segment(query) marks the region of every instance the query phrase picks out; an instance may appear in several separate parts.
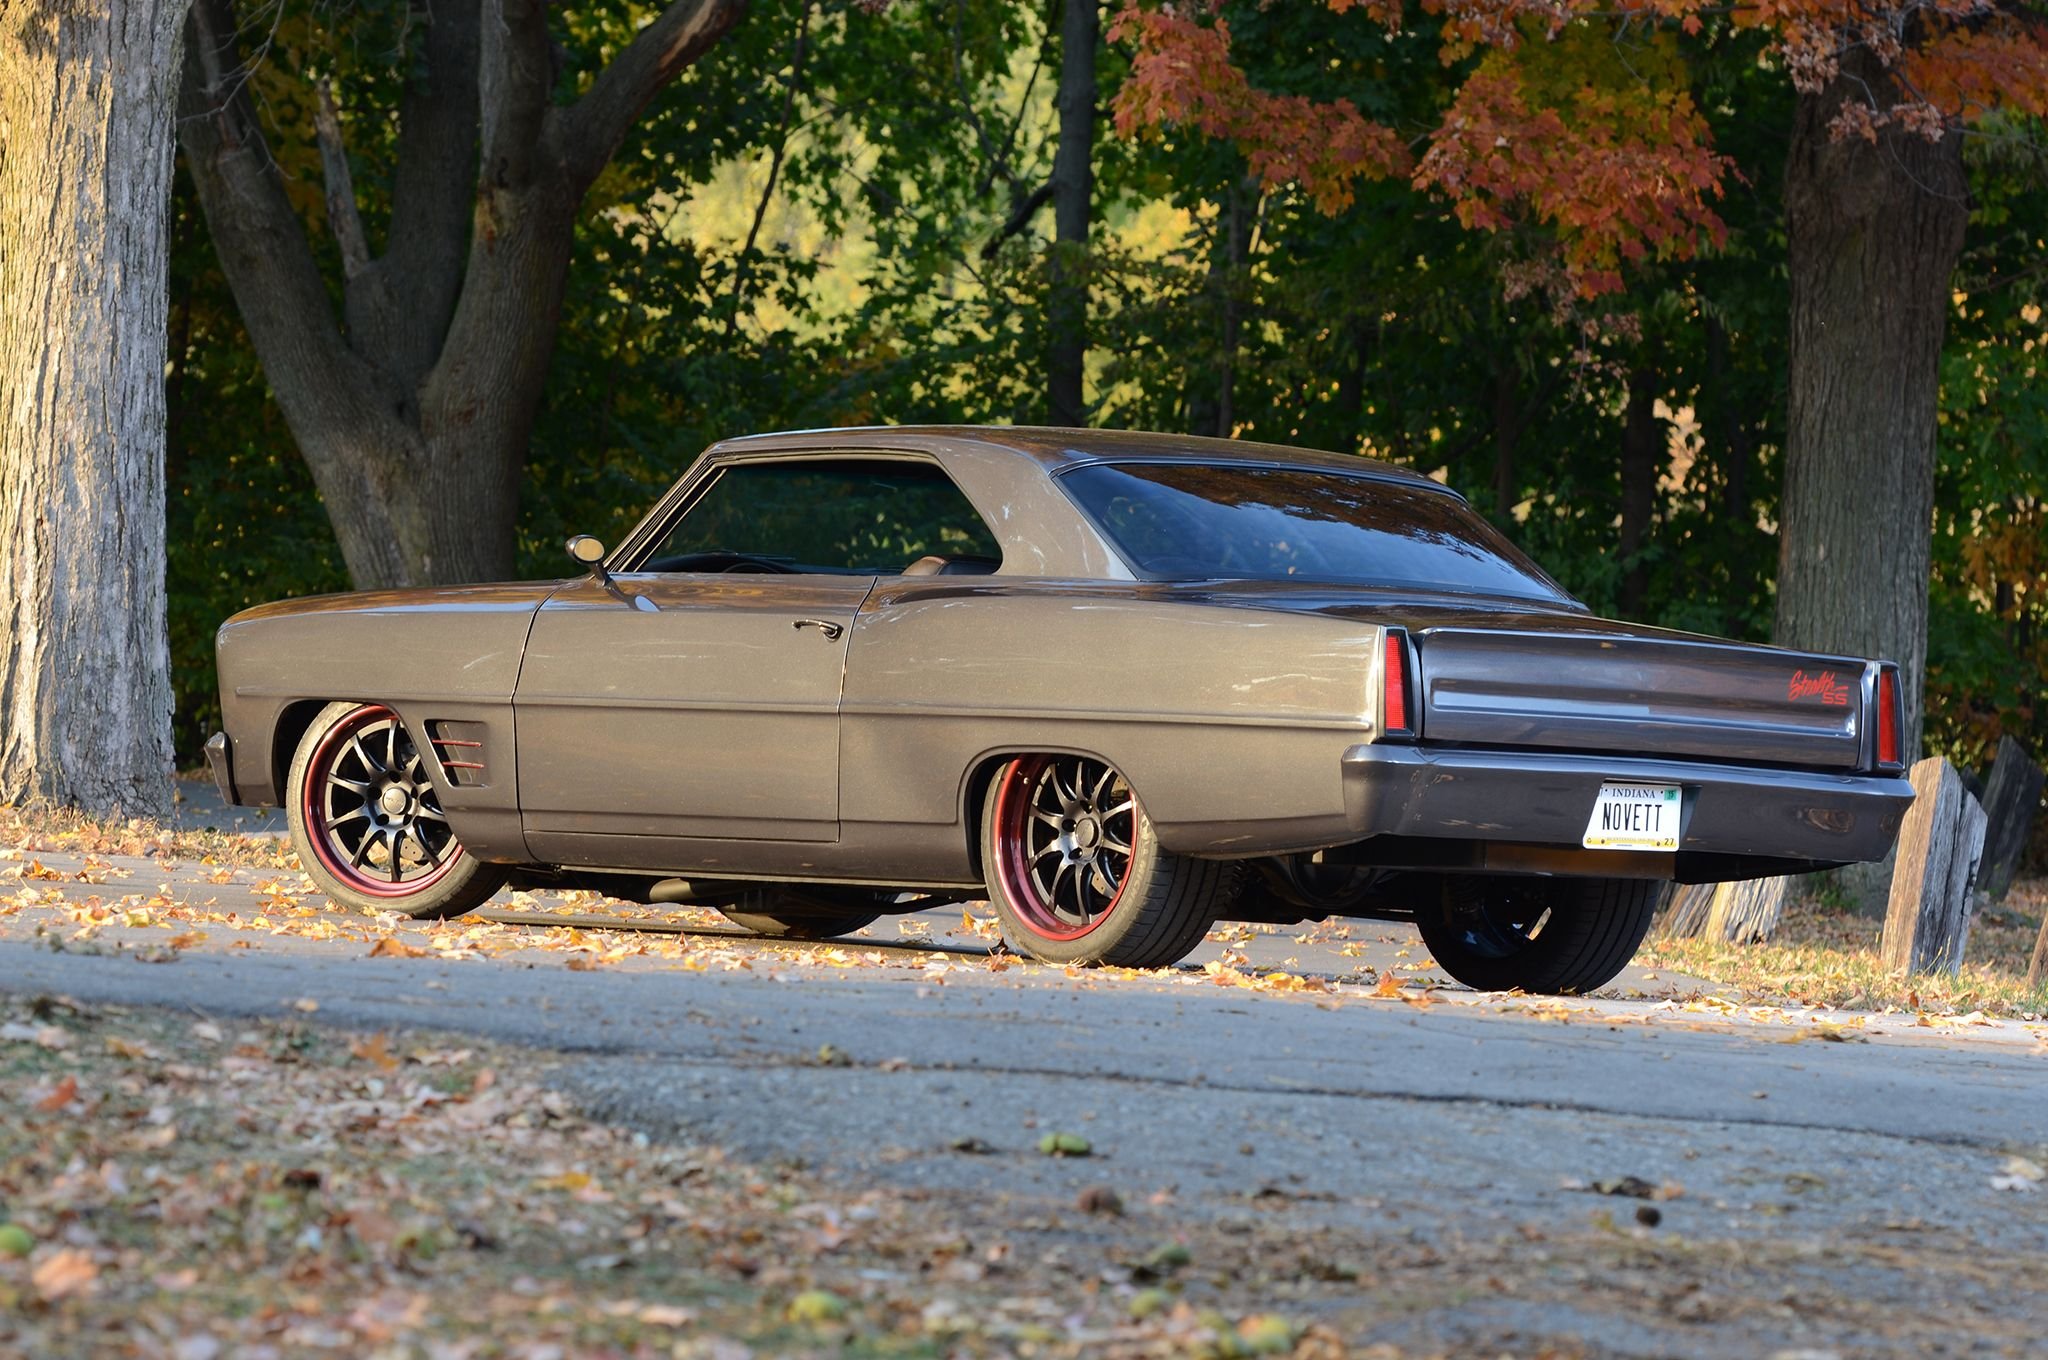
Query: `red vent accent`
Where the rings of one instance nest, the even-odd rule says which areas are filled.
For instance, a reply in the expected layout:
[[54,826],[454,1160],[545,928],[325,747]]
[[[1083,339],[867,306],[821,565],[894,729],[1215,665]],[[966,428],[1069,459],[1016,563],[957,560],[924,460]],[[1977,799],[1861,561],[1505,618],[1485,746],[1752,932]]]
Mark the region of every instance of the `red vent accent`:
[[1888,666],[1880,669],[1876,688],[1877,722],[1876,757],[1878,765],[1899,768],[1904,765],[1901,742],[1902,708],[1896,670]]
[[485,729],[482,723],[448,720],[429,720],[428,728],[435,755],[448,782],[453,785],[465,787],[480,786],[486,782],[487,760],[484,743]]
[[1387,734],[1412,735],[1413,728],[1409,712],[1409,678],[1405,634],[1391,629],[1384,634],[1382,717]]

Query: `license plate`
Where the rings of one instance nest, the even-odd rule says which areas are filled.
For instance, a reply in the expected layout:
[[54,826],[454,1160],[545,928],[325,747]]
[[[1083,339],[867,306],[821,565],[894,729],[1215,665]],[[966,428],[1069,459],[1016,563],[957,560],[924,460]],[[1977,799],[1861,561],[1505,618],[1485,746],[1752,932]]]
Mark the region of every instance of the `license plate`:
[[1676,851],[1679,847],[1682,795],[1677,785],[1610,783],[1601,785],[1582,843],[1585,848],[1640,851]]

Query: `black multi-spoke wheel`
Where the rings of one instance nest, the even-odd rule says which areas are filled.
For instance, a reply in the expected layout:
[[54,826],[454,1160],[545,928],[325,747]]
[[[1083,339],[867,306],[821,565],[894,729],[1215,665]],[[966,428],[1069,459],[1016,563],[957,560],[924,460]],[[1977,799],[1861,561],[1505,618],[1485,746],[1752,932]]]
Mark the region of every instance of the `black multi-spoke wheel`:
[[450,916],[466,911],[486,900],[502,882],[502,872],[465,854],[440,805],[438,792],[410,733],[395,713],[381,705],[338,703],[325,708],[309,728],[295,756],[288,783],[288,818],[304,869],[337,901],[363,910],[392,910],[416,917]]
[[1007,942],[1013,949],[1048,961],[1163,967],[1181,958],[1198,944],[1237,882],[1235,865],[1187,858],[1161,849],[1137,795],[1123,775],[1106,762],[1078,755],[1032,755],[1009,760],[991,780],[982,818],[984,877]]
[[1646,935],[1655,912],[1660,884],[1647,880],[1474,876],[1446,878],[1439,899],[1417,914],[1418,928],[1436,963],[1454,979],[1481,990],[1521,990],[1540,993],[1580,993],[1602,987],[1625,967]]

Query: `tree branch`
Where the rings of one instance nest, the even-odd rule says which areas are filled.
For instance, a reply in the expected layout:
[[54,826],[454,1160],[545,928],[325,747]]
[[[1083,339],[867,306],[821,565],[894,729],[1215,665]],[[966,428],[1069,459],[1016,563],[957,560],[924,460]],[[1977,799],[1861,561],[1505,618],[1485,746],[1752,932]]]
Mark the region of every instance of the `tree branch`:
[[477,178],[479,99],[479,0],[415,0],[416,15],[423,20],[425,64],[408,82],[401,103],[390,224],[378,267],[387,277],[390,307],[388,322],[372,340],[384,368],[417,381],[438,357],[460,286],[474,211]]
[[575,104],[554,114],[561,157],[575,186],[587,186],[601,172],[647,104],[665,86],[715,44],[747,12],[748,0],[675,0],[599,73],[591,87]]
[[[405,437],[393,414],[397,396],[346,343],[302,223],[288,198],[280,169],[268,150],[249,92],[249,70],[240,53],[229,0],[193,0],[189,15],[179,123],[180,137],[219,260],[267,379],[316,483],[332,504],[367,474],[347,453],[368,440]],[[377,542],[368,551],[349,552],[349,568],[358,579],[401,579],[396,545]]]
[[330,82],[322,80],[317,83],[316,134],[322,162],[327,218],[342,256],[345,280],[353,281],[370,266],[370,257],[363,225],[355,199],[350,168]]
[[553,59],[546,23],[546,0],[481,0],[478,77],[482,156],[480,192],[487,197],[492,189],[525,186],[535,173],[535,160],[548,112],[553,78]]
[[1054,184],[1049,180],[1028,195],[1015,198],[1012,212],[998,231],[981,249],[981,257],[985,260],[993,258],[1004,242],[1020,233],[1054,192]]
[[812,7],[811,0],[803,0],[794,44],[790,79],[786,88],[777,138],[772,154],[767,181],[758,200],[749,231],[735,270],[730,309],[726,318],[725,333],[729,338],[735,333],[751,272],[751,261],[762,225],[776,189],[786,152],[795,101],[801,81],[807,50]]

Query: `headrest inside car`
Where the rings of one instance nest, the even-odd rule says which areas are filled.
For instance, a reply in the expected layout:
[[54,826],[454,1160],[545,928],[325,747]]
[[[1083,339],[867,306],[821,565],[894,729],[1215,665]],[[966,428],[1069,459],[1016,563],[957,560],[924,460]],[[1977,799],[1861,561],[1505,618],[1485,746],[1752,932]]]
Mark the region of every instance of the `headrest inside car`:
[[1000,563],[994,559],[976,556],[949,557],[938,555],[927,555],[918,559],[905,568],[902,574],[910,577],[944,575],[989,575],[996,571]]

